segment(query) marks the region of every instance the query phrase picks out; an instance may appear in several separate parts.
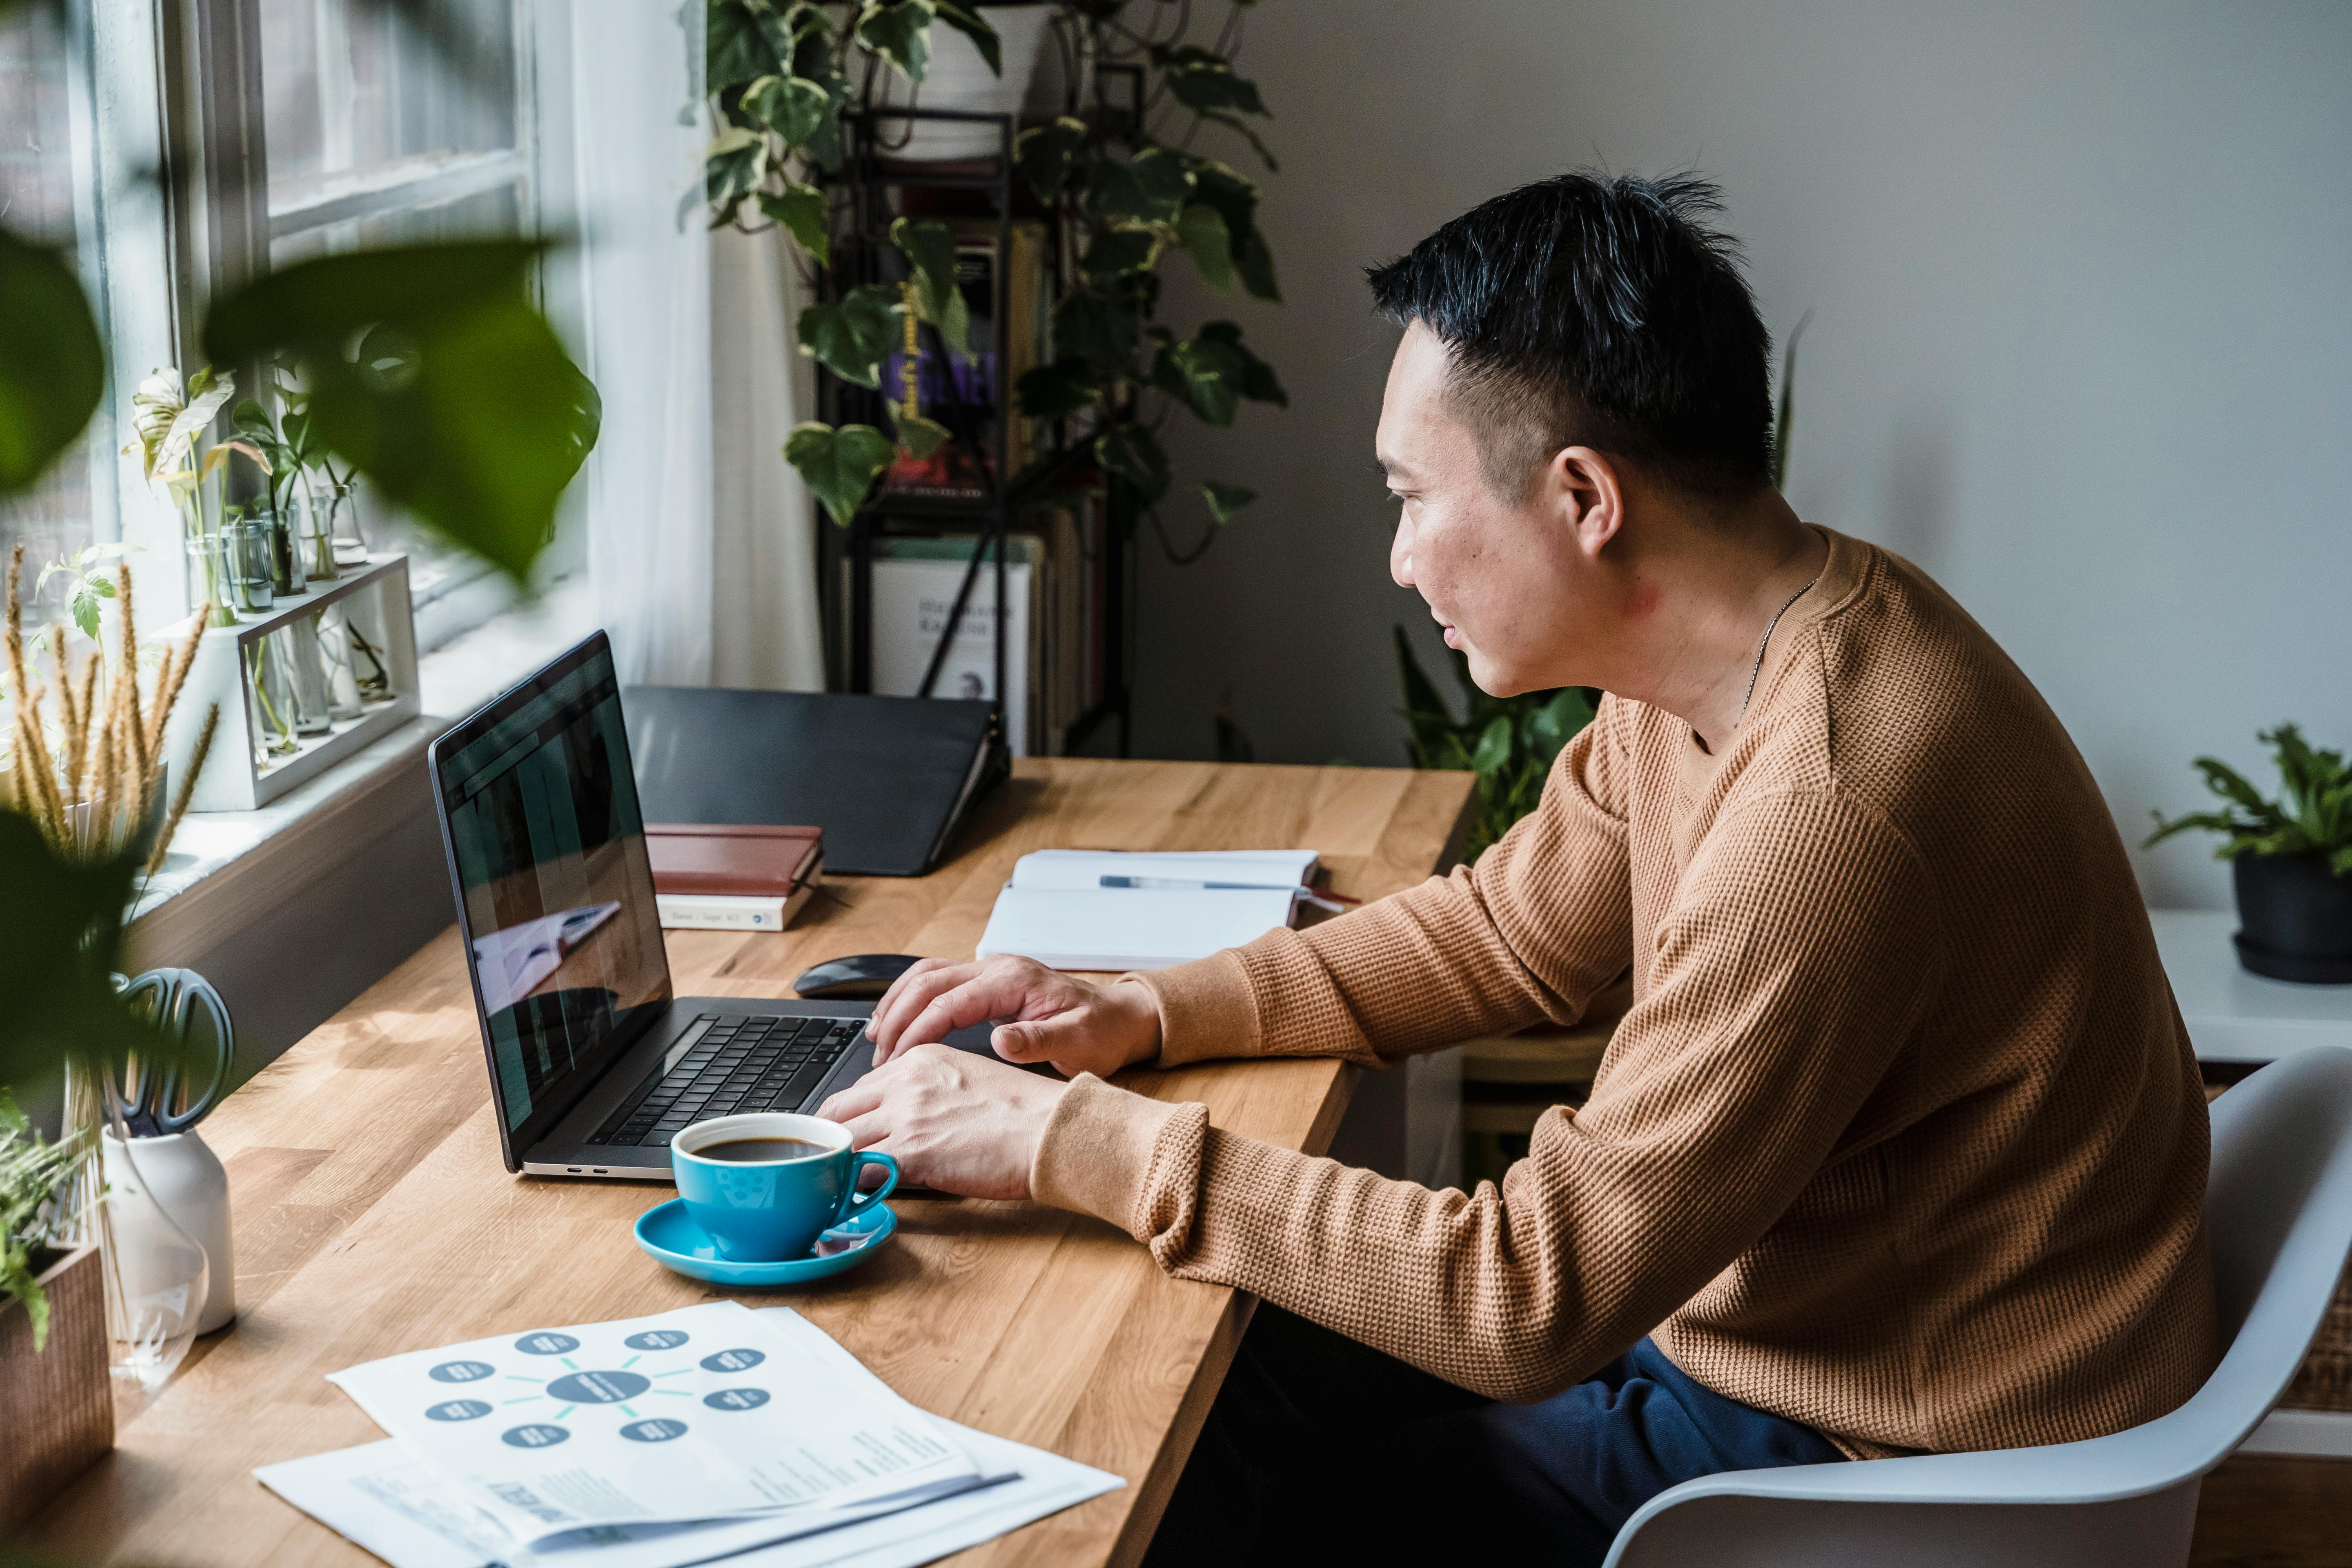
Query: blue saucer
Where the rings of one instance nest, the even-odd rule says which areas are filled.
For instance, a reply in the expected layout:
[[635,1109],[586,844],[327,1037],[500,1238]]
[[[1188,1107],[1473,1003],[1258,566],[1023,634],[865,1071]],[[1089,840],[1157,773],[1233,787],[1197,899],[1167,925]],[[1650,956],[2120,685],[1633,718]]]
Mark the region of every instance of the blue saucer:
[[810,1256],[772,1262],[739,1262],[721,1258],[711,1237],[692,1219],[682,1200],[672,1199],[646,1212],[636,1220],[633,1236],[643,1251],[667,1267],[687,1276],[730,1287],[765,1287],[811,1281],[844,1272],[877,1252],[897,1228],[897,1216],[887,1204],[877,1203],[852,1220],[823,1233]]

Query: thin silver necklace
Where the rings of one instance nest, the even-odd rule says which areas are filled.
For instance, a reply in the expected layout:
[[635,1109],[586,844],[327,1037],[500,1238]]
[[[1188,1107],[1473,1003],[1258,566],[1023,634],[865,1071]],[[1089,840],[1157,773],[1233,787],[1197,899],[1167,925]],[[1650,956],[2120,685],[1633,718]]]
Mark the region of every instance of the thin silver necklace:
[[1790,596],[1769,621],[1759,645],[1738,716],[1735,720],[1735,726],[1743,720],[1753,695],[1754,689],[1769,640],[1780,620],[1795,603],[1816,585],[1819,580],[1817,576]]

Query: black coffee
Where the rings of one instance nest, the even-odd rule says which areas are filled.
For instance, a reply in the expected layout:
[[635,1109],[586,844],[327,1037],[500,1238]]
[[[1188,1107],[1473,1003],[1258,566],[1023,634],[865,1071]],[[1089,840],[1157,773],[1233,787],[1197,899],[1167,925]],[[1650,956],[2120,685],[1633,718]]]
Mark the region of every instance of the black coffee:
[[696,1156],[709,1160],[733,1163],[771,1163],[797,1160],[832,1152],[828,1146],[815,1142],[788,1137],[748,1137],[709,1143],[691,1151]]

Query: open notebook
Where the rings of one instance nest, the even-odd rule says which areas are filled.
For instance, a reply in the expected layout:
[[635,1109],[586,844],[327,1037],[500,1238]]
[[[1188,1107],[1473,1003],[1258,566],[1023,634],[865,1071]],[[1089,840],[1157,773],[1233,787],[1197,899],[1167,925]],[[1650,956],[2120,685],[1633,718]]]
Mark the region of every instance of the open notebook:
[[1060,969],[1102,971],[1153,970],[1200,958],[1289,924],[1319,858],[1314,850],[1146,852],[1045,850],[1024,856],[1016,862],[1013,879],[999,895],[976,955],[1015,954]]

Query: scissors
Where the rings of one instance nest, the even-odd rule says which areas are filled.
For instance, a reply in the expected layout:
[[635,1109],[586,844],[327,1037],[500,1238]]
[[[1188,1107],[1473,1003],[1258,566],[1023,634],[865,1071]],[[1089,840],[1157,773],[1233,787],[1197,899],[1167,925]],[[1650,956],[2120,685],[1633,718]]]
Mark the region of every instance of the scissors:
[[[234,1055],[234,1036],[229,1012],[216,990],[196,972],[179,968],[160,968],[142,973],[125,988],[122,998],[135,1009],[143,1011],[158,1031],[180,1047],[173,1059],[155,1065],[142,1064],[135,1055],[127,1061],[122,1097],[125,1127],[134,1138],[174,1134],[188,1131],[214,1107],[226,1086]],[[182,1063],[194,1065],[199,1056],[191,1048],[196,1015],[200,1013],[210,1022],[212,1069],[203,1092],[192,1096],[182,1110],[172,1109],[184,1087]]]

